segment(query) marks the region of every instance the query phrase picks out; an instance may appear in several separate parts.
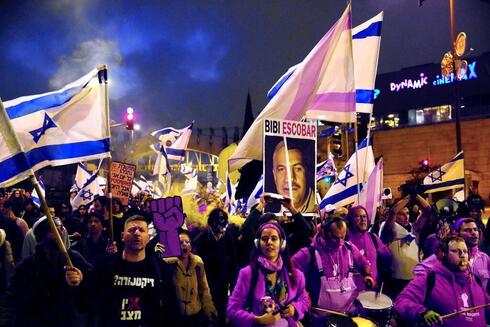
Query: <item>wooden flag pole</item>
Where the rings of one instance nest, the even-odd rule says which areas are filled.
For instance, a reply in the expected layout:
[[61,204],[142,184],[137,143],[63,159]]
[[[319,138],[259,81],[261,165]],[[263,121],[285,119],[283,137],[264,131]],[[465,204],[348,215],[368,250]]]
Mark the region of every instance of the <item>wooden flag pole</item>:
[[[29,177],[35,188],[41,203],[43,209],[52,232],[55,238],[55,240],[60,250],[64,255],[66,259],[68,267],[73,267],[73,265],[66,248],[56,227],[52,216],[50,215],[49,210],[44,195],[31,167],[28,171],[29,171]],[[11,144],[16,148],[23,151],[21,145],[19,140],[12,126],[10,119],[9,119],[5,109],[3,103],[0,98],[0,107],[1,115],[6,118],[1,120],[5,122],[4,128],[7,132],[10,139]]]
[[[113,217],[112,195],[111,184],[111,172],[112,158],[110,154],[107,159],[108,172],[107,175],[106,191],[109,203],[109,236],[111,244],[114,240]],[[107,65],[103,65],[98,67],[99,71],[99,80],[103,81],[105,90],[105,103],[106,123],[107,129],[109,136],[109,140],[111,136],[110,127],[110,116],[109,103],[108,86]],[[104,76],[100,77],[101,73]]]
[[38,182],[36,177],[33,175],[29,177],[32,184],[33,184],[36,191],[40,200],[43,211],[46,216],[52,232],[55,238],[56,244],[57,242],[58,247],[65,257],[67,262],[67,266],[72,267],[74,266],[70,258],[64,243],[54,222],[54,220],[49,211],[49,208],[45,199],[44,195]]

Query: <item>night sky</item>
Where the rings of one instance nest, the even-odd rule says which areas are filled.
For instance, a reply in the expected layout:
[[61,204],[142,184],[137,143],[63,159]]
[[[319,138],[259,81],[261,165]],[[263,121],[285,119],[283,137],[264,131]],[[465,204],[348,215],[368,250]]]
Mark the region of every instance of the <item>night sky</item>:
[[[251,93],[254,116],[266,105],[266,93],[275,81],[291,66],[301,61],[340,16],[347,2],[339,0],[305,0],[301,1],[257,0],[207,1],[96,1],[86,0],[32,1],[5,1],[0,2],[0,95],[4,101],[21,96],[50,91],[78,78],[100,63],[109,64],[110,94],[112,119],[121,122],[127,106],[135,107],[137,120],[144,129],[151,130],[168,126],[183,127],[194,119],[198,127],[242,126],[247,90]],[[384,10],[381,50],[378,73],[394,71],[405,67],[439,61],[450,46],[449,11],[449,0],[426,0],[421,8],[416,0],[353,0],[353,26],[357,25]],[[468,45],[475,49],[471,56],[490,50],[490,2],[479,0],[456,0],[456,30],[468,33]]]

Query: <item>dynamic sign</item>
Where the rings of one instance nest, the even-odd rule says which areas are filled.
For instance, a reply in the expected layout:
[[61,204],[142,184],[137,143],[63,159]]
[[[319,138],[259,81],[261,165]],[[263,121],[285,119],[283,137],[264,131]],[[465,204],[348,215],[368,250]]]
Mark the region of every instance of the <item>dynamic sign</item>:
[[[420,89],[427,85],[439,86],[440,85],[446,85],[454,82],[454,74],[449,75],[451,76],[446,77],[438,75],[435,76],[434,80],[430,80],[428,75],[421,73],[419,79],[405,79],[401,81],[397,82],[390,82],[390,91],[393,92],[400,92],[398,91],[413,89],[413,90]],[[476,61],[471,62],[473,63],[468,64],[468,69],[466,73],[461,80],[463,81],[477,79],[478,77],[476,70]]]

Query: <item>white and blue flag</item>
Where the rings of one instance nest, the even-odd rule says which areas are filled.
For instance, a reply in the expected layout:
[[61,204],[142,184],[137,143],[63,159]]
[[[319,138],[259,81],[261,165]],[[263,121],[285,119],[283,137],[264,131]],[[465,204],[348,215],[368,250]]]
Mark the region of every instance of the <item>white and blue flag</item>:
[[[35,171],[48,165],[55,166],[81,162],[110,156],[110,134],[105,103],[105,88],[106,68],[101,68],[93,70],[86,75],[59,90],[42,94],[21,97],[4,103],[9,118],[30,166]],[[9,160],[2,162],[0,181],[8,179],[17,164],[14,157]]]
[[371,143],[368,144],[368,139],[366,138],[359,146],[358,150],[352,155],[345,165],[343,169],[337,176],[337,178],[320,203],[320,208],[322,209],[328,205],[333,205],[337,208],[353,203],[357,200],[358,189],[361,190],[368,177],[375,167],[374,156]]
[[29,177],[35,175],[29,164],[22,148],[17,139],[14,131],[1,100],[0,101],[0,187],[7,187],[15,184]]
[[249,212],[252,207],[260,202],[260,197],[263,192],[263,175],[261,175],[261,176],[255,187],[252,192],[247,199],[246,206],[246,210],[242,210],[248,212]]
[[383,11],[374,17],[360,25],[352,29],[354,67],[354,71],[356,91],[356,112],[365,113],[372,113],[373,106],[375,82],[377,71],[380,44],[381,40],[381,32],[383,17]]
[[152,132],[151,135],[155,137],[159,140],[160,145],[164,147],[165,149],[168,160],[183,161],[185,158],[185,152],[187,148],[192,132],[193,125],[194,121],[190,125],[181,129],[177,129],[170,127],[165,128]]
[[[356,91],[356,112],[365,113],[371,113],[373,107],[375,80],[376,78],[381,38],[381,30],[383,18],[383,11],[371,19],[352,29],[352,47],[354,67],[354,79]],[[289,69],[272,87],[267,94],[267,99],[271,100],[283,85],[294,73],[300,64],[297,64]]]
[[69,200],[73,210],[77,210],[80,205],[86,205],[92,203],[96,195],[104,195],[103,191],[99,185],[98,174],[100,167],[100,162],[98,168],[95,172],[91,172],[84,164],[78,163],[77,170],[75,180],[75,184],[78,189],[77,195],[73,199]]
[[[31,198],[34,204],[39,208],[41,207],[41,201],[38,193],[37,192],[36,188],[34,188],[32,194],[31,193]],[[46,193],[44,184],[43,183],[40,179],[38,182],[43,198],[44,197],[45,199],[45,193]]]

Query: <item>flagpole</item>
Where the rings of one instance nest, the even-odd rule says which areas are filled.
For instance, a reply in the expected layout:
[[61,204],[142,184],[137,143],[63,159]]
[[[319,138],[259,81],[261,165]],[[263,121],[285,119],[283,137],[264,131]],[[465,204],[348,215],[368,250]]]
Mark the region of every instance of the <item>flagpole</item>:
[[[67,262],[67,266],[73,267],[72,262],[65,247],[58,230],[50,213],[44,195],[34,174],[31,167],[29,170],[30,175],[29,178],[37,192],[39,198],[51,230],[54,236],[59,249],[65,257]],[[2,100],[0,98],[0,105],[1,115],[5,117],[6,130],[8,131],[9,136],[11,136],[13,141],[18,149],[22,149],[20,142],[12,126],[10,119],[9,119],[3,104]]]
[[358,140],[357,121],[357,113],[356,115],[356,119],[354,123],[354,140],[356,156],[356,174],[357,194],[357,203],[361,202],[360,201],[360,193],[359,174],[359,165],[358,160],[359,162],[358,149]]
[[[109,203],[109,235],[111,244],[114,240],[113,217],[112,195],[111,184],[111,175],[112,157],[110,154],[107,158],[107,164],[108,168],[107,181],[106,186]],[[105,102],[106,124],[107,131],[110,139],[111,138],[110,123],[109,97],[108,92],[108,84],[107,65],[102,65],[98,67],[99,71],[99,74],[103,73],[102,80],[104,84]],[[99,79],[100,81],[100,74]]]
[[292,193],[292,182],[291,177],[290,164],[288,151],[287,140],[286,136],[283,136],[284,145],[285,151],[286,160],[287,168],[288,186],[289,192],[289,196],[291,200],[291,203],[294,203],[294,201]]

